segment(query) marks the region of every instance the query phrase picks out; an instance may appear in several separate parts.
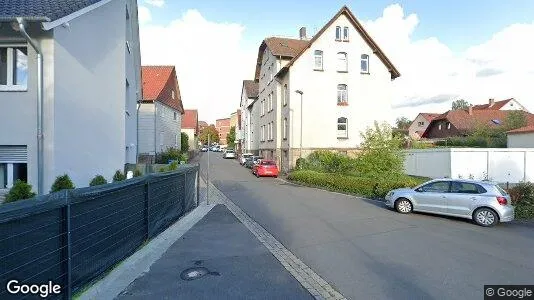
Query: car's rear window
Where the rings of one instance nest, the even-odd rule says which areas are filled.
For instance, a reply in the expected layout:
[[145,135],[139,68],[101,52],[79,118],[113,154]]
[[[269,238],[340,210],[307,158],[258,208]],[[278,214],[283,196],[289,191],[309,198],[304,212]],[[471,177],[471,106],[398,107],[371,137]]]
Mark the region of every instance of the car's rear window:
[[496,189],[500,192],[502,196],[504,196],[508,195],[508,193],[498,185],[495,185]]
[[274,165],[276,164],[272,161],[262,161],[261,164],[264,165]]

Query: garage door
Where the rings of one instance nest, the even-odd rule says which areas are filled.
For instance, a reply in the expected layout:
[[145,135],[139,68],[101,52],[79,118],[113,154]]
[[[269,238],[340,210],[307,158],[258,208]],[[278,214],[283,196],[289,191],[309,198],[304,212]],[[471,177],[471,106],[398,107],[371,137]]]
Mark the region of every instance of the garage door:
[[20,146],[4,145],[0,145],[0,162],[5,163],[27,163],[27,146]]

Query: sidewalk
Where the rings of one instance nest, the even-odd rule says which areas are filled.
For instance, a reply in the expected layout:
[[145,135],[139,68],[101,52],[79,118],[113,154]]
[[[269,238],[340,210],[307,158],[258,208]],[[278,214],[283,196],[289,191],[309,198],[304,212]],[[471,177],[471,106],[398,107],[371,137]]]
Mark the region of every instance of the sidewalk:
[[[162,257],[152,265],[149,271],[138,278],[125,290],[116,299],[145,299],[149,298],[158,299],[313,299],[312,295],[293,277],[267,249],[224,205],[217,204],[207,215],[170,247]],[[201,268],[188,275],[200,275],[207,273],[202,277],[192,280],[181,279],[181,274],[185,269],[199,267]]]

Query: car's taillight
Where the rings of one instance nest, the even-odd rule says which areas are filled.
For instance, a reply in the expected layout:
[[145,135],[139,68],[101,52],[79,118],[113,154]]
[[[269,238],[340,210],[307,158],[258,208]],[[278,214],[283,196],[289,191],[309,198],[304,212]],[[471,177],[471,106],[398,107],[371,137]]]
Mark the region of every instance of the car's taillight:
[[507,199],[505,197],[499,196],[498,195],[497,200],[500,205],[507,205]]

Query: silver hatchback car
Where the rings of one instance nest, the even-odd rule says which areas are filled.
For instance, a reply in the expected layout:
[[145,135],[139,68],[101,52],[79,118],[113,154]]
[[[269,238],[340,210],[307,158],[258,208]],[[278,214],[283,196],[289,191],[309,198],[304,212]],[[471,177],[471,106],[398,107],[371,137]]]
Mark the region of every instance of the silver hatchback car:
[[471,219],[479,225],[487,227],[492,226],[500,222],[508,222],[514,220],[514,208],[511,204],[511,199],[507,192],[496,184],[491,182],[455,179],[435,179],[420,185],[412,189],[396,189],[389,192],[385,197],[387,206],[394,208],[397,212],[406,214],[415,211],[425,212]]

